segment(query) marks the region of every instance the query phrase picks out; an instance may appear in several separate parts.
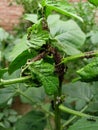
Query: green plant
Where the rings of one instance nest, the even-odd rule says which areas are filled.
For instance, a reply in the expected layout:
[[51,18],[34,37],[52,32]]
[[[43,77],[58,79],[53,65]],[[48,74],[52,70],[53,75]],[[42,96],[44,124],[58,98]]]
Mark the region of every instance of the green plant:
[[0,116],[0,129],[2,129],[2,127],[6,129],[10,128],[14,126],[16,121],[20,118],[18,114],[15,110],[8,108],[4,108],[6,109],[1,109]]
[[[90,75],[90,71],[95,64],[94,69],[95,71],[97,68],[97,61],[92,61],[94,57],[98,57],[98,51],[86,52],[81,52],[81,48],[85,42],[86,36],[74,20],[66,20],[59,16],[63,15],[68,18],[68,17],[79,20],[79,21],[83,22],[82,18],[78,16],[72,11],[71,12],[67,11],[65,7],[70,8],[70,4],[67,3],[63,0],[61,1],[43,0],[38,4],[38,9],[37,14],[28,15],[28,19],[34,24],[28,29],[26,36],[25,34],[21,40],[21,44],[15,44],[14,48],[10,54],[11,58],[11,62],[8,67],[9,68],[0,69],[0,87],[1,85],[0,94],[0,105],[4,105],[4,104],[8,103],[9,99],[12,99],[14,96],[19,95],[22,101],[30,104],[33,106],[33,110],[20,118],[16,123],[12,129],[19,130],[42,130],[46,129],[53,130],[53,129],[58,130],[62,130],[66,129],[71,130],[78,130],[80,126],[82,130],[98,129],[96,127],[98,124],[98,119],[96,115],[98,114],[98,105],[94,105],[98,103],[97,88],[97,82],[93,82],[95,77],[98,74],[92,72]],[[72,83],[73,82],[67,83],[66,80],[66,74],[70,68],[67,67],[68,62],[71,62],[72,66],[74,61],[79,61],[77,60],[82,59],[87,62],[94,62],[89,64],[82,69],[87,74],[89,73],[89,76],[85,76],[80,74],[81,70],[77,71],[83,79],[83,80]],[[89,81],[92,80],[92,84],[90,83],[84,83],[87,77]],[[83,117],[79,120],[76,120],[80,117]],[[51,123],[51,120],[55,122]],[[75,70],[72,71],[75,73]]]
[[96,6],[98,6],[98,1],[93,0],[89,0],[89,2]]

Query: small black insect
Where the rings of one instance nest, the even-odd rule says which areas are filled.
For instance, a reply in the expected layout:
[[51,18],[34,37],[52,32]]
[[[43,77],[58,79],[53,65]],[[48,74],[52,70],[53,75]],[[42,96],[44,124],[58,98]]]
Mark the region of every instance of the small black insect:
[[86,119],[89,121],[96,122],[96,119],[93,117],[91,117]]

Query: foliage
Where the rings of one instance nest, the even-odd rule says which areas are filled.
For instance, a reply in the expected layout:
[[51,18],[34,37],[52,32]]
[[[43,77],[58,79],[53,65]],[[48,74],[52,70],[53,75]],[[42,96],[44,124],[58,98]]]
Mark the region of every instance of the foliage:
[[[9,34],[2,29],[1,28],[0,35],[0,52],[2,55],[0,58],[1,63],[0,67],[0,100],[0,104],[2,111],[0,115],[0,124],[1,130],[8,130],[11,126],[11,130],[25,130],[40,129],[42,130],[47,129],[51,130],[53,129],[64,130],[65,128],[69,130],[76,130],[80,128],[89,130],[94,129],[97,125],[98,105],[97,74],[97,63],[98,58],[92,58],[98,56],[98,51],[96,50],[89,52],[84,52],[85,50],[95,49],[97,45],[97,34],[98,32],[94,30],[95,23],[91,11],[89,16],[85,13],[84,7],[87,6],[86,9],[95,10],[90,4],[89,6],[80,4],[75,9],[66,0],[56,1],[49,0],[35,1],[31,0],[31,1],[24,0],[20,1],[19,0],[17,2],[21,2],[24,6],[26,14],[24,15],[24,19],[30,21],[30,26],[26,32],[21,32],[21,34],[16,36]],[[34,109],[24,115],[18,120],[17,113],[14,117],[12,110],[11,111],[11,115],[7,114],[5,119],[4,111],[7,106],[12,99],[18,95],[22,102],[30,104]],[[88,41],[92,44],[91,48],[87,49]],[[80,77],[74,80],[75,84],[71,81],[79,75]],[[4,124],[5,120],[9,126],[7,128]],[[79,7],[81,7],[77,15],[76,13]],[[16,35],[21,31],[18,29]],[[91,22],[86,22],[90,18]],[[73,73],[73,79],[70,78]],[[83,29],[85,24],[86,30]],[[82,118],[78,120],[78,117],[82,117]],[[84,12],[80,14],[83,9]],[[10,106],[13,105],[11,101]],[[81,60],[80,64],[77,63]],[[93,23],[93,29],[91,26]],[[71,66],[75,68],[73,70]]]
[[96,6],[98,6],[98,1],[93,0],[89,0],[89,2]]
[[28,130],[26,129],[33,130],[31,129],[36,130],[40,130],[38,129],[43,130],[45,128],[46,122],[45,118],[45,114],[39,111],[32,111],[30,112],[24,116],[17,122],[16,126],[16,130]]
[[15,122],[20,118],[18,114],[15,110],[7,108],[6,108],[2,110],[1,109],[0,117],[0,121],[1,119],[0,124],[0,128],[1,130],[3,126],[4,129],[8,129],[15,125]]

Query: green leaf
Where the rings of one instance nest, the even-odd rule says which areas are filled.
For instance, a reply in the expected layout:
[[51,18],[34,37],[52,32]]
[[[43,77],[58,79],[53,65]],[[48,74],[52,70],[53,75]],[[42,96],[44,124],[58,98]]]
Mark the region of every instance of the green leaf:
[[83,107],[86,106],[86,101],[82,99],[78,100],[77,100],[75,108],[75,110],[82,110]]
[[[2,52],[0,50],[0,62],[1,62],[1,56]],[[1,47],[0,46],[0,48],[1,48]],[[0,64],[1,64],[1,63],[0,63]]]
[[11,62],[13,60],[24,51],[28,49],[29,47],[27,45],[28,41],[27,40],[27,35],[24,35],[22,39],[18,39],[15,41],[15,45],[12,51],[11,53],[10,51],[9,58],[10,60],[11,58]]
[[82,68],[77,71],[77,73],[80,77],[80,80],[84,82],[87,82],[98,81],[98,57],[95,58],[88,64]]
[[52,95],[57,92],[57,88],[59,84],[58,82],[58,78],[54,75],[54,66],[48,63],[46,63],[42,60],[38,61],[33,63],[32,64],[29,69],[30,69],[32,76],[33,78],[34,76],[34,74],[38,76],[39,79],[44,87],[47,94]]
[[3,125],[4,123],[5,128],[10,128],[11,126],[10,122],[6,119],[5,118]]
[[20,54],[13,60],[9,66],[8,70],[9,74],[13,73],[15,71],[20,68],[24,65],[26,65],[24,64],[28,61],[26,60],[32,58],[32,54],[27,50],[26,50],[24,51]]
[[4,73],[6,73],[8,69],[6,68],[2,69],[0,69],[0,79],[2,77]]
[[10,87],[8,88],[4,88],[0,89],[0,105],[4,104],[5,103],[16,94],[16,92],[14,88]]
[[46,125],[46,123],[45,114],[39,111],[32,111],[30,112],[25,115],[17,122],[15,126],[15,130],[44,130],[44,129]]
[[[94,96],[94,101],[93,101],[90,103],[88,108],[87,111],[93,113],[97,113],[98,111],[98,102],[95,98]],[[98,93],[97,92],[97,94],[98,94]]]
[[40,31],[37,33],[32,33],[31,37],[28,44],[30,48],[31,47],[35,49],[39,49],[42,45],[46,44],[46,40],[48,40],[49,36],[47,31]]
[[0,127],[0,130],[13,130],[13,128],[3,128],[4,126],[3,125],[5,124],[1,124],[0,122],[0,125],[3,127]]
[[[35,103],[39,102],[44,101],[45,97],[46,97],[43,87],[37,87],[39,88],[33,87],[32,88],[28,88],[24,93],[25,95],[32,99]],[[23,103],[31,103],[28,99],[23,96],[21,96],[21,99]]]
[[48,95],[52,95],[56,93],[57,92],[58,84],[59,86],[58,79],[59,78],[52,76],[46,76],[40,75],[40,80],[41,80],[46,92]]
[[91,34],[91,38],[90,38],[92,43],[95,45],[96,44],[98,44],[98,31],[96,32],[92,32]]
[[53,74],[54,70],[54,66],[52,64],[42,61],[44,60],[41,60],[37,61],[33,63],[32,63],[30,67],[33,69],[34,66],[36,69],[37,70],[41,73],[45,75],[46,76],[52,74]]
[[8,38],[9,34],[2,28],[0,28],[0,41],[6,40]]
[[4,116],[4,113],[0,113],[0,119],[1,121]]
[[47,43],[45,42],[49,39],[49,35],[48,31],[42,29],[42,21],[39,21],[35,24],[30,28],[29,28],[28,32],[28,36],[29,42],[28,43],[29,47],[31,47],[35,49],[39,49],[41,47],[45,44]]
[[93,119],[95,118],[91,118],[91,120],[86,118],[83,118],[79,120],[70,127],[69,128],[68,130],[97,130],[98,128],[98,118]]
[[91,85],[93,95],[93,99],[90,103],[88,108],[87,111],[93,113],[97,113],[98,111],[98,82],[96,81],[97,82],[93,82]]
[[60,21],[60,16],[58,15],[50,15],[48,18],[48,25],[50,30],[51,36],[54,41],[51,43],[60,50],[68,54],[69,55],[77,54],[80,53],[80,50],[79,50],[84,43],[85,41],[85,35],[81,30],[77,24],[72,20],[65,21],[61,20]]
[[[75,14],[75,13],[70,12],[70,10],[68,10],[67,12],[66,7],[68,7],[68,4],[64,1],[58,1],[56,2],[51,0],[47,0],[46,5],[45,6],[49,9],[57,12],[66,16],[77,19],[82,22],[83,22],[83,19]],[[70,6],[69,5],[69,7],[70,7]]]
[[96,6],[98,6],[98,0],[88,0],[90,3]]
[[92,91],[90,87],[90,84],[86,83],[84,83],[77,81],[79,82],[73,83],[69,83],[63,86],[63,92],[64,92],[70,96],[70,97],[74,98],[78,98],[83,99],[88,102],[92,97]]
[[7,120],[12,123],[15,123],[17,121],[17,117],[14,115],[10,115]]
[[24,17],[25,20],[29,20],[30,22],[37,23],[38,19],[37,21],[37,15],[35,14],[25,14]]

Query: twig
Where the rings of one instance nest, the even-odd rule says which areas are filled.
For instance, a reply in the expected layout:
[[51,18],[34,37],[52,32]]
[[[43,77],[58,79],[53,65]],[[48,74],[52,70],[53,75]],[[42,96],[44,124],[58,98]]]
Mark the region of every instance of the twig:
[[78,59],[82,59],[80,58],[84,59],[82,58],[88,58],[86,59],[94,57],[98,55],[98,50],[96,50],[94,51],[86,52],[78,54],[64,58],[62,60],[60,64],[69,62],[70,61],[74,61]]
[[4,85],[8,85],[18,83],[22,83],[32,78],[30,77],[32,76],[24,76],[26,77],[22,77],[13,79],[6,80],[0,79],[0,86]]
[[93,116],[77,111],[73,110],[61,104],[60,106],[59,104],[59,109],[64,112],[71,113],[69,114],[75,115],[81,117],[87,117],[88,118]]

